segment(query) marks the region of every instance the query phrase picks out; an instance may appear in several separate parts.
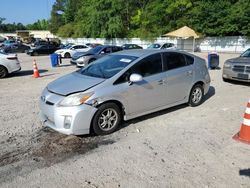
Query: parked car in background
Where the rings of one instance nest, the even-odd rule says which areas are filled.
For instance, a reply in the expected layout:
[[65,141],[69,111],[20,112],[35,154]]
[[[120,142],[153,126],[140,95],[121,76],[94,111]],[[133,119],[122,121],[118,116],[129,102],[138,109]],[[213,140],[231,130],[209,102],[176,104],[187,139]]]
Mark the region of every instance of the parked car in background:
[[6,53],[24,53],[30,49],[30,47],[21,43],[18,43],[11,45],[4,47],[3,46],[3,51]]
[[0,38],[0,47],[2,47],[4,42],[6,39],[4,38]]
[[103,44],[95,43],[87,43],[85,44],[91,48],[94,48]]
[[91,49],[91,48],[86,45],[71,45],[73,46],[69,46],[66,48],[60,49],[54,52],[64,58],[69,58],[73,56],[76,52],[85,52]]
[[8,54],[1,52],[0,53],[0,78],[4,78],[5,77],[9,74],[21,70],[21,68],[20,63],[16,54]]
[[123,44],[122,47],[124,50],[133,49],[144,49],[142,47],[136,44]]
[[55,52],[58,48],[53,45],[42,45],[38,46],[34,48],[27,51],[27,54],[32,56],[36,56],[41,54],[45,55],[43,54],[51,54]]
[[68,43],[66,44],[60,44],[59,49],[64,49],[69,48],[70,45],[70,47],[76,44],[72,43]]
[[236,58],[226,60],[224,63],[222,75],[223,81],[235,80],[247,82],[250,82],[250,48],[249,48],[238,57]]
[[59,48],[60,44],[58,42],[54,41],[39,40],[36,41],[30,45],[33,47],[35,47],[43,45],[53,45],[58,48]]
[[154,43],[149,46],[148,45],[148,49],[176,49],[175,45],[172,43]]
[[123,120],[128,120],[167,108],[185,103],[189,103],[190,106],[196,106],[200,105],[209,89],[210,82],[210,78],[205,60],[196,56],[185,52],[160,50],[162,51],[150,50],[126,50],[110,54],[93,62],[84,68],[70,74],[64,76],[48,84],[41,94],[40,101],[40,117],[42,122],[47,126],[64,134],[72,134],[76,135],[89,134],[91,130],[98,135],[102,135],[109,134],[115,131]]
[[82,55],[71,59],[71,64],[77,64],[78,67],[82,67],[85,66],[90,63],[108,54],[116,52],[123,50],[122,47],[116,46],[104,45],[102,46],[98,46],[90,50],[84,54]]
[[3,42],[3,46],[9,46],[15,44],[17,44],[17,41],[15,40],[6,40]]

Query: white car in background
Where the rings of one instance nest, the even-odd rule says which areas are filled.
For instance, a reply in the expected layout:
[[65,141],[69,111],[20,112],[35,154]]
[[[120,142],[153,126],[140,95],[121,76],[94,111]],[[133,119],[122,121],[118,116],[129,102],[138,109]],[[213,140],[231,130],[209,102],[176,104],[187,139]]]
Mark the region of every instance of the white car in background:
[[69,58],[73,56],[76,52],[85,52],[91,49],[91,48],[86,45],[74,45],[70,46],[65,47],[67,48],[60,49],[54,52],[64,58]]
[[1,52],[0,53],[0,78],[4,78],[5,77],[9,74],[21,70],[21,68],[20,63],[16,54],[8,54]]

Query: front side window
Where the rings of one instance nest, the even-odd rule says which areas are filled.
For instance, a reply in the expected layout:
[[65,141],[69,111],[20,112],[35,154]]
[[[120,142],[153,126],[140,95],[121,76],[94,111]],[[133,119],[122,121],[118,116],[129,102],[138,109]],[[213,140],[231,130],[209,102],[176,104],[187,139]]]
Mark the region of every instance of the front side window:
[[175,69],[186,66],[186,63],[184,55],[180,53],[172,52],[166,52],[168,53],[164,53],[164,65],[165,69],[170,70]]
[[125,82],[129,81],[129,79],[130,75],[134,73],[139,74],[143,77],[145,77],[153,75],[159,73],[163,71],[162,67],[162,63],[161,54],[159,53],[148,56],[137,63],[133,66],[120,77],[114,84],[124,83]]

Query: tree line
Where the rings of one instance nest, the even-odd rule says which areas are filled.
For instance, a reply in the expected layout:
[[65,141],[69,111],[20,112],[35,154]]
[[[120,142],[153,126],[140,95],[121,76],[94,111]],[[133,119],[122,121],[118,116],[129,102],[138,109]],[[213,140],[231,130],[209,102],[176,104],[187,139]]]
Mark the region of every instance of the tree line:
[[52,33],[57,34],[62,37],[95,37],[111,38],[115,37],[119,38],[130,37],[151,38],[160,36],[165,33],[172,31],[186,25],[192,28],[196,31],[204,36],[235,36],[237,35],[250,36],[250,0],[135,0],[60,0],[56,0],[52,8],[49,28]]
[[148,38],[152,38],[157,37],[186,25],[192,28],[196,31],[204,36],[250,36],[250,0],[135,0],[56,0],[52,8],[50,20],[39,20],[32,24],[24,25],[20,23],[4,24],[4,18],[0,18],[0,32],[13,32],[17,30],[22,30],[26,29],[33,30],[45,30],[49,29],[52,33],[62,37],[66,37],[119,38],[131,37]]
[[49,21],[44,19],[40,20],[38,20],[32,24],[24,25],[21,23],[4,23],[5,19],[0,17],[0,32],[16,32],[16,30],[48,30],[49,26]]

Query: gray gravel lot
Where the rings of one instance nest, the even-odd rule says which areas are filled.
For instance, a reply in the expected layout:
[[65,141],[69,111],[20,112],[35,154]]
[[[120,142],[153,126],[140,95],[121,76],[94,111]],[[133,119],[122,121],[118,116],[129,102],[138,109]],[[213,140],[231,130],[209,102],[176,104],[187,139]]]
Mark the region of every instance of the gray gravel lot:
[[[41,91],[48,83],[61,76],[76,70],[76,67],[69,64],[69,59],[64,59],[61,67],[51,68],[49,56],[30,57],[25,54],[18,54],[22,67],[22,71],[0,81],[0,187],[106,187],[110,188],[115,187],[234,187],[250,187],[250,145],[239,143],[231,138],[239,131],[247,103],[250,96],[250,85],[238,82],[224,83],[221,78],[221,69],[211,70],[210,75],[212,80],[210,89],[205,102],[200,106],[194,108],[183,105],[138,118],[124,123],[120,130],[110,135],[97,137],[91,136],[84,136],[80,137],[63,135],[41,125],[38,118],[39,109],[38,102]],[[34,58],[37,62],[41,77],[36,79],[32,78],[32,63]],[[227,58],[238,56],[234,54],[220,54],[220,67]],[[198,53],[200,57],[205,57],[205,53]]]

